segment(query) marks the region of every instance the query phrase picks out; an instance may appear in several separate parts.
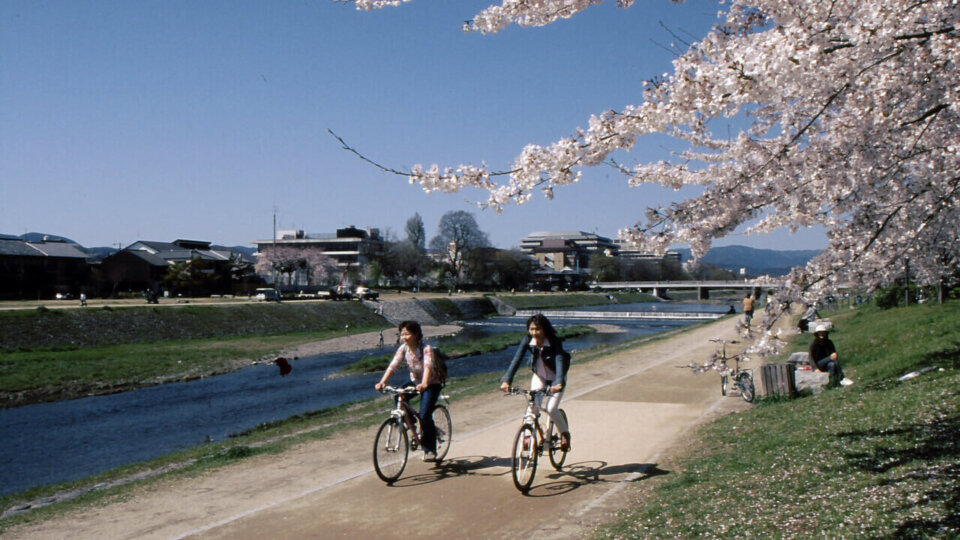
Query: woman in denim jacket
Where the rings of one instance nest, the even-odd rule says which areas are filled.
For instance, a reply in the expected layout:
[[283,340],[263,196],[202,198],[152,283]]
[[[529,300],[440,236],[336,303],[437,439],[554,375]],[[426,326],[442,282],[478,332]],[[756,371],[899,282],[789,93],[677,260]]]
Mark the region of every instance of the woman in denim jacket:
[[566,382],[566,375],[569,368],[570,354],[563,349],[562,342],[549,320],[543,314],[536,314],[529,318],[526,323],[527,333],[519,345],[513,359],[501,381],[501,391],[509,392],[513,378],[525,356],[529,353],[531,357],[530,363],[532,374],[530,389],[534,391],[549,388],[550,393],[544,408],[561,434],[561,447],[566,452],[570,447],[570,437],[569,428],[564,418],[559,412],[559,408]]

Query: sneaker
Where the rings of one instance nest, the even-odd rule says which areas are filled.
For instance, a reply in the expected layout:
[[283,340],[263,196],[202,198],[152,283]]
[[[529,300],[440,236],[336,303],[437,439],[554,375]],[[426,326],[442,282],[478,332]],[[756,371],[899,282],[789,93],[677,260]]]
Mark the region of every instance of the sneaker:
[[571,438],[569,432],[565,432],[561,434],[561,442],[560,449],[565,452],[569,451],[570,447]]
[[529,451],[531,446],[531,437],[529,436],[524,436],[522,443],[522,450],[525,452]]
[[437,456],[435,452],[424,451],[422,458],[423,462],[435,462],[437,457]]
[[840,381],[840,385],[844,386],[848,386],[853,385],[854,381],[850,379],[845,377]]

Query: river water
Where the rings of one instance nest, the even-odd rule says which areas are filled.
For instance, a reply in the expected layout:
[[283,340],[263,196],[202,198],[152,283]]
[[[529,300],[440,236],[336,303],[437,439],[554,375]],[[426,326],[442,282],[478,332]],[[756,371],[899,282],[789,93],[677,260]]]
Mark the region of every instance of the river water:
[[[76,480],[117,467],[143,461],[209,441],[221,441],[233,434],[264,423],[376,396],[373,387],[381,375],[335,376],[341,368],[364,357],[390,350],[386,348],[344,353],[333,353],[297,359],[292,372],[283,378],[273,364],[252,366],[231,373],[183,383],[170,383],[116,394],[0,409],[0,497],[38,486]],[[619,327],[617,332],[593,334],[565,340],[566,349],[573,351],[601,344],[615,343],[683,326],[687,321],[591,320],[563,320],[563,325],[601,322]],[[451,360],[448,367],[452,377],[504,370],[514,352],[510,350]],[[515,317],[498,317],[479,321],[466,321],[462,333],[438,344],[467,340],[502,332],[523,330],[523,320]],[[726,311],[725,305],[652,303],[590,307],[590,311],[612,310],[631,311]],[[394,376],[393,383],[403,382],[406,372]]]

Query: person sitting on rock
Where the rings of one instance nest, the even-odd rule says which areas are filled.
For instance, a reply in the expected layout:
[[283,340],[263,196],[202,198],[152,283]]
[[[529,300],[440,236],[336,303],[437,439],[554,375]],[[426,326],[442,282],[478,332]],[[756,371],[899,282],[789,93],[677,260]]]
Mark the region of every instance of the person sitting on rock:
[[846,386],[853,384],[852,380],[845,377],[838,360],[838,355],[833,342],[829,339],[828,334],[830,327],[828,323],[818,323],[814,328],[814,338],[811,343],[808,355],[808,359],[812,368],[817,371],[826,372],[830,374],[831,384],[839,381],[839,385]]

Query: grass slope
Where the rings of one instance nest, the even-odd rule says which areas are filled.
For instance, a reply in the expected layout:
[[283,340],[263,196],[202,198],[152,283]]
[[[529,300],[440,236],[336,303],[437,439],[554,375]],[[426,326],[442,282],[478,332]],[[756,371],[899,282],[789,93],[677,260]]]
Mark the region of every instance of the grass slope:
[[227,372],[287,347],[346,334],[386,328],[386,321],[358,303],[320,303],[304,304],[260,304],[231,306],[143,307],[103,310],[41,310],[0,312],[0,406],[4,407],[126,390],[141,386],[184,380]]
[[[697,435],[699,442],[680,459],[663,465],[666,474],[651,475],[639,484],[637,506],[596,531],[596,538],[720,538],[749,537],[772,538],[957,538],[960,534],[960,383],[960,302],[941,305],[924,305],[886,311],[866,310],[834,316],[836,331],[832,334],[846,374],[857,381],[852,387],[831,389],[819,395],[790,400],[764,402],[743,414],[732,415],[704,427]],[[791,349],[805,349],[809,335],[799,336]],[[931,369],[901,382],[900,376],[927,368]]]

